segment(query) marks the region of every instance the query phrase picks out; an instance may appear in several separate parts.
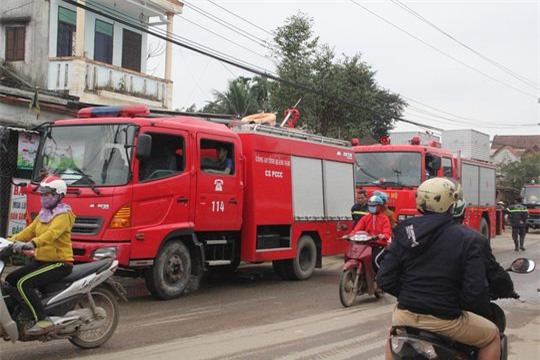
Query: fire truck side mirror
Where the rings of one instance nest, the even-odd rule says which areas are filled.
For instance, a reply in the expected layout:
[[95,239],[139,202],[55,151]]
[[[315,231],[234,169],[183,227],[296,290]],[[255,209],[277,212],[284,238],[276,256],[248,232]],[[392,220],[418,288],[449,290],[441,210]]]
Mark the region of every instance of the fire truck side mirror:
[[432,164],[432,166],[433,170],[438,171],[441,167],[441,158],[439,157],[433,157]]
[[138,138],[138,140],[136,148],[136,157],[140,160],[147,159],[149,158],[151,154],[152,142],[152,136],[148,134],[141,134]]

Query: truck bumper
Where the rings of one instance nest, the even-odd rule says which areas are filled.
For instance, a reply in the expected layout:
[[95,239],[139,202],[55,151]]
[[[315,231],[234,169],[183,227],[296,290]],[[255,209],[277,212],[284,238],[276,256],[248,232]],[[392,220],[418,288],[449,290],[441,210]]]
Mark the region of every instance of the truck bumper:
[[527,219],[527,224],[529,228],[535,229],[539,229],[540,227],[540,217],[538,218],[532,218]]
[[120,243],[118,242],[90,242],[72,241],[72,244],[75,262],[91,262],[96,260],[93,257],[96,250],[104,248],[112,247],[116,247],[116,258],[119,262],[120,266],[127,267],[129,264],[131,243],[127,242]]

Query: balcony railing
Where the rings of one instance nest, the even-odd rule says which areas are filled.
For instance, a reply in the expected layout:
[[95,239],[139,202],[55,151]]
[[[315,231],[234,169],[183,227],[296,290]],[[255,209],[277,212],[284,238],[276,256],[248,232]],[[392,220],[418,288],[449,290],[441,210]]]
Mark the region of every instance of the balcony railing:
[[83,92],[99,94],[106,91],[127,96],[145,99],[155,102],[161,103],[166,106],[170,95],[166,93],[171,87],[167,87],[167,80],[116,66],[94,61],[87,58],[65,57],[63,58],[51,58],[49,64],[48,84],[50,90],[63,90],[72,95],[81,96]]

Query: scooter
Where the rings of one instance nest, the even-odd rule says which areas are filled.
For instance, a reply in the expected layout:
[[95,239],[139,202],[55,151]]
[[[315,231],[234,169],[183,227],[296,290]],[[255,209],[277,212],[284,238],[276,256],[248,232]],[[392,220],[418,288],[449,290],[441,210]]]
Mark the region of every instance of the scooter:
[[381,298],[382,294],[376,287],[374,280],[375,276],[372,264],[372,246],[374,246],[377,238],[369,235],[363,231],[359,231],[352,235],[347,235],[343,237],[351,242],[345,255],[345,261],[340,279],[339,290],[339,294],[341,302],[344,307],[349,307],[355,304],[357,296],[365,294],[373,295],[377,298]]
[[[124,298],[125,292],[121,286],[110,280],[118,266],[118,261],[113,259],[103,259],[95,262],[74,266],[71,274],[39,290],[45,312],[55,325],[54,330],[44,335],[30,335],[26,333],[33,324],[33,319],[27,308],[18,301],[19,293],[8,282],[0,282],[0,337],[7,341],[48,341],[60,339],[68,339],[72,344],[85,349],[96,348],[108,341],[115,331],[119,320],[119,314],[117,298]],[[0,237],[0,278],[5,268],[5,259],[12,255],[13,242]],[[30,251],[23,254],[27,256],[33,255]]]
[[[412,327],[404,326],[393,326],[390,332],[390,347],[393,358],[397,360],[422,359],[457,360],[473,360],[477,359],[478,353],[478,349],[472,346],[466,345],[432,332]],[[499,328],[501,336],[501,360],[507,360],[508,356],[508,339],[504,333],[506,325],[506,318],[504,312],[499,306],[492,302],[491,304],[494,317],[493,321]],[[519,273],[531,273],[535,267],[535,262],[530,259],[520,258],[515,260],[507,271]]]

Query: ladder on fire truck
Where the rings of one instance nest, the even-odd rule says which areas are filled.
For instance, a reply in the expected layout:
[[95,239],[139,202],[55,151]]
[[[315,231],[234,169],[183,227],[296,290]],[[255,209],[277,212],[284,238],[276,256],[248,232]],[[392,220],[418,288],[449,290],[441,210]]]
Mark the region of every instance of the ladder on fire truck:
[[257,133],[286,138],[302,140],[315,143],[327,144],[337,146],[351,147],[351,143],[348,141],[326,137],[319,135],[306,133],[298,130],[280,127],[276,127],[258,124],[243,124],[232,128],[232,130],[238,133]]

